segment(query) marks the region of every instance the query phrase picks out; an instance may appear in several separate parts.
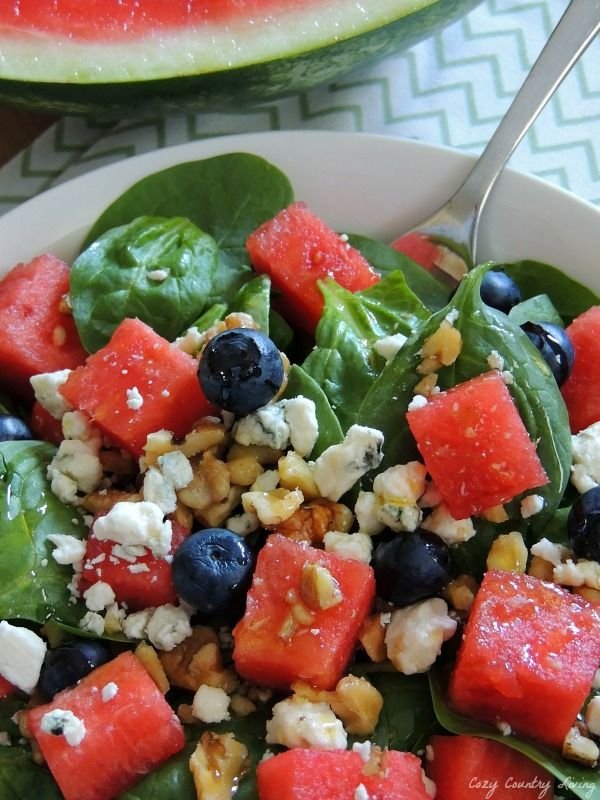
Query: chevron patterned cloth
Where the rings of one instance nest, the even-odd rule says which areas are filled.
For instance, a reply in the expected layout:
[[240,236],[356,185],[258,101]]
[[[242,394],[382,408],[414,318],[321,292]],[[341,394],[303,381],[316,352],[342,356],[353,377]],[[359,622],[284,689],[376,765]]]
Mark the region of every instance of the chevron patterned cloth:
[[[432,38],[400,54],[388,57],[330,84],[280,100],[225,113],[196,113],[162,116],[108,123],[66,116],[0,171],[0,214],[7,211],[45,189],[100,166],[153,149],[224,134],[267,130],[310,129],[370,132],[440,144],[477,155],[483,149],[565,7],[567,0],[485,0],[468,15]],[[600,39],[596,39],[573,70],[509,162],[513,168],[536,175],[562,187],[591,202],[600,205]]]

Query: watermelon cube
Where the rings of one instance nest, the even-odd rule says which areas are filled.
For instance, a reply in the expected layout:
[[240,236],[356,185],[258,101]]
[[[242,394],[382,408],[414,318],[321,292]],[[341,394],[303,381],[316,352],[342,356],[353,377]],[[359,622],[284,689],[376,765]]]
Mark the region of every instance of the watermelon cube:
[[252,265],[257,272],[269,274],[275,291],[281,294],[279,307],[285,317],[309,334],[313,334],[322,312],[324,301],[317,284],[318,279],[332,278],[343,287],[353,292],[367,288],[378,281],[379,277],[359,251],[352,247],[302,202],[296,202],[284,209],[272,219],[266,222],[249,236],[246,243]]
[[[245,614],[233,630],[234,642],[233,658],[238,673],[246,679],[276,689],[288,689],[294,681],[303,680],[320,689],[332,690],[341,677],[353,653],[362,624],[370,610],[375,594],[374,574],[370,566],[361,562],[334,555],[273,533],[259,553],[253,580],[248,596]],[[321,608],[318,602],[306,605],[304,601],[312,577],[327,583],[332,577],[337,593],[334,604]]]
[[407,411],[406,418],[429,473],[454,518],[463,519],[510,500],[526,490],[541,486],[549,481],[513,400],[499,372],[491,371],[438,394],[432,395],[423,406]]
[[436,800],[495,800],[538,800],[542,797],[553,798],[554,781],[551,775],[519,752],[496,741],[465,735],[454,736],[436,735],[431,738],[427,750],[426,773],[436,786]]
[[[46,762],[66,800],[108,800],[127,790],[172,755],[183,749],[185,742],[182,725],[147,671],[132,652],[124,652],[109,662],[97,668],[75,685],[57,694],[50,703],[32,708],[26,716],[28,730],[40,748]],[[50,729],[54,715],[58,718],[55,730]],[[60,716],[66,720],[61,733]]]
[[320,797],[329,800],[355,800],[359,797],[367,797],[372,800],[431,800],[432,795],[427,791],[420,760],[411,753],[396,751],[381,751],[378,756],[372,756],[373,763],[367,766],[358,752],[338,750],[320,750],[295,748],[258,763],[257,771],[258,800],[315,800]]
[[69,292],[69,268],[63,261],[51,255],[42,255],[27,264],[17,264],[0,282],[0,331],[0,386],[11,394],[29,400],[33,400],[33,392],[29,380],[32,375],[77,367],[85,361],[86,353],[81,343],[71,314],[61,311],[63,296]]
[[584,704],[600,661],[600,610],[563,588],[528,575],[489,570],[485,575],[474,601],[449,686],[449,702],[459,713],[494,724],[507,723],[516,733],[555,748],[561,748],[564,739]]
[[574,434],[600,420],[600,374],[596,367],[600,360],[600,306],[593,306],[579,316],[566,328],[566,332],[571,340],[575,353],[574,365],[570,375],[561,388],[562,394],[568,410],[571,429]]
[[61,388],[61,392],[73,407],[88,414],[99,429],[114,442],[137,457],[141,456],[148,434],[165,428],[178,437],[183,437],[198,419],[215,411],[202,392],[198,381],[196,360],[167,341],[139,319],[125,319],[115,330],[107,345],[89,357],[83,366],[73,371]]

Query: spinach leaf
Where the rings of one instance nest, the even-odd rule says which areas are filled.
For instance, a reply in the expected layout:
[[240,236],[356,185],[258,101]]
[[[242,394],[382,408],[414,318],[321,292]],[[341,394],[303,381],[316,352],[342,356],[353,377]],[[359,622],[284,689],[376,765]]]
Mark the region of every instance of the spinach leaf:
[[367,290],[351,293],[330,279],[319,284],[325,301],[324,309],[316,331],[316,346],[304,362],[303,367],[324,390],[344,430],[353,424],[368,387],[372,384],[385,366],[385,361],[372,349],[375,342],[382,337],[399,333],[410,335],[430,314],[415,294],[410,290],[402,273],[395,271],[386,276]]
[[6,800],[30,800],[34,797],[38,800],[61,800],[63,796],[47,769],[34,763],[29,752],[23,748],[14,746],[0,748],[0,796]]
[[560,754],[548,748],[514,736],[504,736],[493,726],[464,717],[452,711],[445,702],[445,688],[443,679],[438,671],[432,670],[429,674],[430,685],[434,711],[439,723],[448,731],[455,734],[463,734],[492,739],[516,750],[544,768],[559,781],[557,791],[569,790],[574,796],[583,800],[600,800],[600,773],[596,770],[588,769],[563,759]]
[[294,333],[291,327],[281,315],[270,307],[269,316],[269,335],[272,340],[277,346],[280,351],[287,352],[292,344],[294,337]]
[[238,292],[232,304],[232,310],[249,314],[257,324],[262,332],[269,336],[270,300],[271,279],[266,275],[259,275],[243,285]]
[[473,269],[463,280],[449,305],[432,316],[405,344],[368,392],[359,411],[358,422],[379,428],[385,435],[383,468],[408,461],[417,456],[416,446],[406,423],[405,413],[420,376],[416,370],[421,360],[421,349],[425,341],[439,326],[448,313],[458,314],[454,325],[462,334],[462,350],[454,364],[439,371],[439,387],[445,389],[466,381],[489,370],[488,358],[494,350],[503,358],[505,368],[512,374],[509,389],[532,441],[537,442],[537,452],[549,479],[549,484],[536,490],[545,499],[546,511],[551,511],[557,507],[565,489],[569,474],[571,459],[571,438],[564,401],[547,365],[524,332],[504,314],[485,305],[480,297],[480,284],[489,264]]
[[547,294],[538,294],[519,303],[510,310],[509,315],[510,320],[519,326],[527,322],[550,322],[563,328],[563,322],[554,305]]
[[432,311],[441,309],[448,302],[449,294],[448,288],[434,277],[425,269],[405,255],[383,243],[360,235],[352,234],[349,238],[349,242],[360,251],[378,273],[384,276],[396,270],[401,271],[404,276],[409,287],[422,301]]
[[230,305],[238,292],[244,284],[255,276],[254,272],[244,259],[233,253],[220,249],[218,255],[218,261],[209,295],[207,299],[207,304],[219,303],[223,302]]
[[[138,317],[167,339],[172,340],[198,317],[205,307],[217,265],[218,250],[214,239],[184,218],[139,217],[129,224],[112,229],[101,236],[75,260],[71,270],[70,289],[74,317],[83,345],[91,353],[104,346],[119,323],[125,318]],[[156,280],[156,271],[164,271],[165,278]]]
[[204,231],[212,235],[222,249],[234,251],[243,262],[245,258],[245,240],[254,229],[293,201],[293,190],[287,177],[276,167],[260,157],[244,153],[232,153],[203,160],[179,164],[153,174],[135,183],[106,209],[89,232],[84,245],[85,248],[107,230],[130,222],[141,215],[186,217]]
[[343,433],[337,418],[330,405],[327,397],[317,382],[299,366],[294,364],[289,370],[287,384],[282,397],[291,398],[301,395],[315,402],[319,431],[318,438],[311,455],[315,459],[328,447],[342,441]]
[[80,607],[71,604],[67,586],[73,574],[70,566],[59,565],[51,556],[53,547],[46,537],[51,533],[63,533],[83,538],[86,529],[77,510],[62,503],[53,495],[46,477],[46,469],[56,449],[45,443],[28,441],[0,443],[0,567],[0,618],[7,619],[19,618],[41,623],[52,617],[75,626],[82,613]]
[[573,319],[591,306],[600,303],[600,298],[596,293],[556,268],[546,264],[530,260],[526,260],[501,266],[517,283],[524,299],[531,298],[538,294],[541,286],[549,297],[566,325],[570,323]]

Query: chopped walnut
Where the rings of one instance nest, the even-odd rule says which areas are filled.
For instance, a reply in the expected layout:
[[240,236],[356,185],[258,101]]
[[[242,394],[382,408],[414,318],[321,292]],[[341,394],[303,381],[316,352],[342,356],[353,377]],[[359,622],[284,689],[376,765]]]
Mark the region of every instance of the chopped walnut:
[[291,490],[296,489],[300,489],[307,500],[313,500],[320,497],[320,492],[314,479],[312,471],[309,465],[299,454],[292,450],[279,460],[278,465],[279,478],[281,486]]
[[189,765],[193,778],[198,800],[231,800],[235,793],[241,779],[250,766],[248,750],[244,744],[236,740],[232,733],[218,734],[211,732],[204,732],[196,748],[190,757]]
[[224,667],[219,647],[218,636],[211,628],[204,626],[195,626],[190,636],[170,651],[162,651],[159,657],[168,679],[173,685],[190,690],[194,692],[203,684],[224,689],[228,692],[234,691],[238,684],[238,680],[233,670]]
[[142,494],[112,489],[102,490],[86,495],[82,500],[81,505],[85,510],[94,515],[107,513],[119,502],[141,502],[143,499]]
[[188,433],[179,448],[188,459],[195,456],[226,444],[228,436],[224,423],[218,417],[205,417],[195,424],[193,430]]
[[343,598],[339,585],[335,578],[327,568],[317,564],[308,563],[303,566],[300,582],[300,597],[309,608],[316,611],[330,608],[340,603]]
[[366,618],[361,628],[358,639],[371,661],[375,663],[381,663],[387,659],[387,649],[385,643],[385,626],[382,621],[381,614],[375,614]]
[[135,650],[135,654],[151,677],[156,685],[164,695],[170,690],[170,683],[157,652],[152,646],[145,642],[140,642]]
[[346,532],[350,530],[354,518],[350,509],[345,505],[324,499],[320,499],[303,505],[287,519],[276,525],[268,527],[274,533],[278,533],[296,541],[306,541],[313,545],[318,546],[322,544],[325,534],[331,531],[337,531]]
[[379,691],[365,678],[348,675],[340,680],[332,692],[317,690],[308,684],[300,681],[293,684],[291,688],[296,694],[313,702],[325,702],[329,704],[337,717],[341,719],[347,732],[359,736],[366,736],[372,734],[377,724],[383,705],[383,698]]

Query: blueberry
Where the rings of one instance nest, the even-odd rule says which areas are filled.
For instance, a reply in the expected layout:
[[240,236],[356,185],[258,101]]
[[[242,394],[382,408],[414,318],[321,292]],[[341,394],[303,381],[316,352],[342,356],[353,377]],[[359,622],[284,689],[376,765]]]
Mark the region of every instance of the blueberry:
[[209,615],[222,613],[232,617],[236,615],[249,586],[255,562],[254,554],[244,538],[227,529],[214,528],[200,531],[187,536],[174,555],[172,565],[172,573],[174,586],[181,599],[201,613]]
[[511,309],[521,301],[521,293],[519,287],[511,277],[501,270],[489,270],[484,276],[481,283],[480,290],[481,297],[484,303],[505,313],[508,314]]
[[423,599],[438,595],[450,580],[450,560],[449,549],[440,537],[426,531],[419,530],[412,532],[398,533],[380,544],[375,551],[372,563],[374,569],[378,596],[398,607],[409,605]]
[[596,486],[580,496],[572,506],[567,519],[567,530],[571,547],[575,554],[580,558],[596,561],[600,561],[600,486]]
[[8,414],[0,414],[0,442],[19,440],[31,440],[33,437],[27,425],[18,417]]
[[539,351],[549,367],[558,385],[562,385],[568,377],[572,369],[575,356],[573,345],[567,333],[560,326],[547,322],[525,322],[521,327]]
[[43,695],[49,699],[62,690],[75,684],[94,669],[110,659],[110,653],[105,645],[99,641],[89,640],[78,640],[63,644],[47,652],[42,667],[38,686]]
[[239,416],[248,414],[271,400],[279,390],[284,378],[283,364],[278,348],[266,335],[256,330],[239,328],[228,330],[218,334],[209,341],[201,357],[198,372],[199,381],[206,396],[210,401]]

